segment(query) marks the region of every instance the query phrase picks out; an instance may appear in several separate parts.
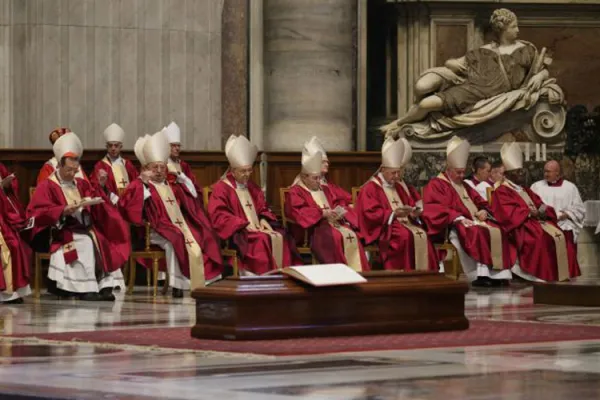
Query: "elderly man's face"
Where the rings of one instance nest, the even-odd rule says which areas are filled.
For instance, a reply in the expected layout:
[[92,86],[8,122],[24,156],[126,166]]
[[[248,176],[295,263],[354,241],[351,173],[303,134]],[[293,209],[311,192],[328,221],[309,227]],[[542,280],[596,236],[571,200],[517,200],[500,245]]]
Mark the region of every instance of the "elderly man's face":
[[111,158],[115,159],[119,156],[122,149],[122,143],[120,142],[107,142],[106,146],[108,154]]
[[301,179],[304,184],[308,189],[312,190],[316,190],[320,188],[321,175],[319,174],[306,174],[302,173],[301,175]]
[[560,177],[560,165],[555,161],[551,161],[547,163],[546,163],[544,167],[544,179],[548,182],[552,183],[557,181]]
[[232,173],[236,181],[237,182],[243,184],[247,184],[252,174],[253,170],[253,166],[251,164],[250,166],[246,166],[234,168],[232,169]]
[[152,162],[154,163],[150,163],[147,167],[152,173],[152,181],[159,183],[161,183],[166,179],[167,171],[167,167],[166,163],[162,162]]
[[465,168],[447,168],[446,172],[450,180],[456,184],[460,183],[464,180],[465,176]]
[[386,182],[392,184],[401,181],[402,177],[403,170],[400,168],[394,168],[382,167],[381,172]]
[[171,149],[170,156],[172,159],[177,159],[180,155],[181,148],[181,144],[179,143],[171,143],[170,145]]
[[80,164],[79,160],[75,158],[68,157],[63,160],[64,161],[59,167],[59,171],[60,177],[63,181],[70,182],[74,180],[75,176],[79,170]]
[[321,173],[324,175],[328,173],[329,167],[330,164],[328,159],[323,159],[322,162]]

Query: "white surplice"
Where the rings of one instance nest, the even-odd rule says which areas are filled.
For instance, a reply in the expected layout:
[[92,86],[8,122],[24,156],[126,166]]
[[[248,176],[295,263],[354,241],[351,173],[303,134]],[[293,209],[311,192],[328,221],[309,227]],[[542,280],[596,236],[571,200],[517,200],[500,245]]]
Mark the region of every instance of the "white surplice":
[[573,231],[575,244],[577,241],[577,237],[583,225],[585,217],[585,207],[581,199],[579,191],[575,185],[569,181],[563,180],[562,186],[549,186],[545,179],[535,183],[531,186],[531,190],[539,196],[544,203],[554,208],[557,214],[565,213],[568,218],[558,222],[559,227],[565,231]]
[[493,187],[488,182],[484,181],[479,182],[476,186],[473,181],[469,179],[465,179],[464,182],[466,183],[478,192],[479,195],[484,199],[488,201],[489,201],[487,190],[487,189]]

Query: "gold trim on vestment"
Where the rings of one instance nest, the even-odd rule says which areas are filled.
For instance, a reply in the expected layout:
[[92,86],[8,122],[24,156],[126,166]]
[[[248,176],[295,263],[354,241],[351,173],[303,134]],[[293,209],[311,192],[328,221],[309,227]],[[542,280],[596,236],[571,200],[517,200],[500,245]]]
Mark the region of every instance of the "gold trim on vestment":
[[496,270],[502,270],[504,266],[502,251],[502,233],[500,229],[490,225],[486,221],[481,221],[474,215],[479,211],[469,196],[463,184],[456,184],[447,179],[443,173],[439,173],[438,177],[451,185],[457,193],[463,204],[468,210],[471,215],[472,221],[475,225],[488,229],[490,237],[490,251],[493,265],[492,268]]
[[202,249],[196,240],[183,215],[171,188],[166,182],[162,183],[155,183],[150,181],[159,195],[164,206],[167,211],[170,221],[183,233],[188,259],[190,275],[190,282],[191,290],[205,286],[205,273]]
[[102,161],[109,166],[110,166],[115,180],[117,190],[123,190],[128,186],[129,182],[129,178],[126,169],[125,165],[125,161],[126,160],[122,159],[122,163],[112,163],[109,159],[107,155]]
[[[332,223],[328,221],[329,225],[331,226],[342,234],[344,255],[348,266],[358,272],[362,271],[362,264],[360,254],[360,248],[358,242],[358,238],[355,232],[351,229],[338,223]],[[330,206],[324,192],[320,189],[316,191],[313,191],[307,188],[302,181],[295,183],[305,190],[308,191],[315,202],[321,210],[327,209],[331,210]]]
[[[397,221],[409,230],[410,230],[413,236],[413,242],[415,258],[415,270],[420,270],[424,271],[428,270],[429,263],[428,240],[426,231],[413,223],[409,218],[402,218],[398,217]],[[373,177],[370,180],[383,189],[393,213],[398,208],[404,205],[396,190],[395,185],[392,187],[387,187],[380,182],[377,178]]]
[[6,286],[3,292],[9,295],[14,292],[13,280],[12,269],[12,256],[10,250],[7,245],[1,230],[0,231],[0,255],[2,266],[2,270]]
[[240,203],[245,214],[247,221],[250,222],[250,226],[259,231],[269,235],[271,242],[272,257],[274,258],[276,264],[279,269],[283,268],[283,250],[284,246],[283,237],[279,232],[274,231],[266,220],[259,221],[255,205],[247,187],[243,188],[234,187],[234,185],[226,178],[221,180],[234,189]]

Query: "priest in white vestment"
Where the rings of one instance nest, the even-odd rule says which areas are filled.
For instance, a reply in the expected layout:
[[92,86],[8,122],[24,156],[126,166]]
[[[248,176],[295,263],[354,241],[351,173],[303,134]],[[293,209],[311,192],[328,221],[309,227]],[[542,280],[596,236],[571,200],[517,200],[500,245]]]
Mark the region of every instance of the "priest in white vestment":
[[544,179],[534,183],[530,189],[539,196],[544,203],[554,208],[557,214],[559,227],[564,231],[573,233],[573,240],[577,244],[577,237],[583,225],[585,217],[585,208],[578,189],[572,182],[566,180],[562,177],[560,164],[557,161],[553,160],[546,163],[544,167]]

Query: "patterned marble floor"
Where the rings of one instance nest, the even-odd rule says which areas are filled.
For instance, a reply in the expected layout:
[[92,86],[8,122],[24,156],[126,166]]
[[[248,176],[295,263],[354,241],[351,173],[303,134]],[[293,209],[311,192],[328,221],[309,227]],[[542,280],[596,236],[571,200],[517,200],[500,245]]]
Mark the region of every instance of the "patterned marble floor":
[[[295,357],[281,357],[156,349],[151,351],[125,346],[120,347],[34,340],[16,340],[5,336],[0,339],[0,398],[31,399],[43,398],[64,399],[230,399],[283,400],[287,399],[380,400],[477,399],[552,400],[565,398],[600,399],[600,341],[578,341],[478,347],[466,347],[351,353]],[[165,296],[154,303],[145,288],[140,288],[132,297],[119,293],[115,304],[94,304],[71,301],[57,301],[44,297],[38,302],[29,299],[25,305],[0,306],[0,333],[31,335],[53,332],[191,326],[194,320],[192,300],[188,298],[175,300]],[[600,308],[589,308],[533,305],[531,287],[516,284],[507,289],[472,290],[465,299],[469,319],[570,324],[574,329],[583,324],[600,325]]]

